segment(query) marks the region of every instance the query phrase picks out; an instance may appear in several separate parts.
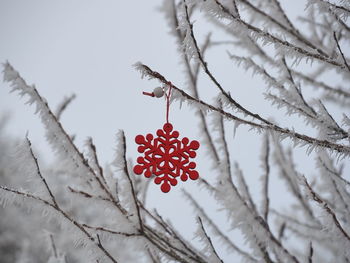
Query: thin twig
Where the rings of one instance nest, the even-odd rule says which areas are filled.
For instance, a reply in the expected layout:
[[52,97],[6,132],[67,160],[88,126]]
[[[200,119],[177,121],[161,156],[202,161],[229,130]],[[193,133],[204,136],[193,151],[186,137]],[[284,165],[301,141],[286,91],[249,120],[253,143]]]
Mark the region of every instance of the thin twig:
[[269,194],[269,178],[270,172],[269,157],[270,149],[269,138],[267,134],[265,134],[264,139],[264,144],[265,148],[262,150],[264,150],[263,155],[264,175],[263,180],[263,205],[264,203],[263,212],[263,216],[265,221],[268,222],[268,218],[270,207],[269,208],[270,203]]
[[248,186],[244,177],[244,175],[242,171],[239,166],[238,162],[235,162],[234,165],[235,170],[235,174],[237,178],[238,182],[238,186],[239,185],[241,190],[239,191],[242,197],[246,200],[249,207],[257,214],[258,214],[255,203],[254,202]]
[[45,200],[39,197],[32,194],[23,192],[18,190],[7,188],[9,187],[1,186],[0,184],[0,189],[9,192],[37,201],[48,206],[52,208],[59,213],[71,223],[79,229],[88,239],[102,251],[102,253],[106,255],[113,263],[117,263],[116,259],[106,250],[102,244],[99,244],[95,242],[95,238],[92,237],[90,233],[86,231],[84,227],[72,218],[64,211],[58,206],[56,206]]
[[31,156],[35,163],[37,175],[39,176],[48,192],[52,201],[54,206],[57,207],[58,207],[58,205],[56,201],[55,197],[52,192],[46,181],[47,180],[43,177],[41,172],[40,169],[37,158],[36,157],[33,152],[31,145],[31,142],[28,137],[26,137],[26,141],[28,145]]
[[339,42],[336,35],[336,32],[333,32],[333,36],[337,46],[338,50],[340,53],[344,63],[348,70],[350,71],[350,67],[349,66],[342,50],[339,44]]
[[50,236],[51,245],[54,255],[55,258],[59,258],[58,257],[56,246],[54,240],[53,235],[50,233],[49,237]]
[[[125,209],[123,209],[119,203],[103,184],[100,179],[88,163],[83,154],[79,151],[77,147],[72,140],[72,139],[67,133],[60,122],[54,114],[50,108],[48,104],[43,98],[35,87],[29,86],[26,82],[12,66],[7,62],[5,65],[5,70],[11,72],[12,76],[6,80],[18,89],[20,89],[22,94],[26,94],[36,101],[37,104],[43,107],[52,125],[57,125],[57,130],[62,136],[62,142],[60,142],[63,147],[67,146],[71,149],[65,149],[68,155],[71,152],[75,157],[70,156],[76,167],[82,166],[86,168],[88,172],[87,174],[96,179],[101,188],[107,195],[112,201],[117,208],[125,215],[126,213]],[[18,81],[22,85],[17,86]]]
[[321,227],[317,225],[313,225],[306,223],[300,221],[294,218],[287,215],[285,214],[287,213],[281,213],[274,209],[271,209],[270,212],[276,216],[280,217],[285,223],[297,225],[299,227],[310,229],[312,231],[320,231],[321,229]]
[[82,226],[87,228],[92,229],[96,231],[100,231],[105,232],[112,234],[125,236],[127,237],[140,236],[140,233],[128,233],[124,232],[116,231],[102,227],[91,226],[86,224],[82,224]]
[[313,249],[312,242],[310,242],[309,247],[309,248],[308,263],[312,263],[314,261],[312,260],[313,254]]
[[310,207],[309,203],[307,201],[303,196],[300,190],[299,186],[296,182],[298,174],[291,159],[287,159],[287,158],[281,144],[274,137],[275,155],[275,156],[277,164],[280,168],[280,172],[281,176],[286,182],[294,196],[299,202],[301,206],[308,216],[309,216],[310,220],[315,220],[315,217],[311,208]]
[[97,154],[96,147],[93,142],[92,138],[90,137],[88,140],[88,144],[92,151],[93,155],[93,160],[98,169],[97,174],[103,182],[108,191],[110,191],[110,189],[108,189],[108,185],[104,176],[103,168],[101,166],[99,162]]
[[200,217],[198,217],[198,221],[200,225],[201,229],[203,232],[209,244],[209,245],[217,259],[221,262],[223,263],[223,261],[218,254],[211,240],[211,239],[207,233],[203,225],[202,221]]
[[[175,23],[178,43],[181,49],[182,55],[186,68],[187,73],[189,76],[194,95],[195,98],[199,99],[199,94],[197,84],[198,75],[199,73],[200,63],[196,64],[193,71],[188,57],[186,56],[184,48],[182,44],[184,36],[180,30],[177,15],[175,4],[175,0],[172,0],[173,5],[174,15],[173,13]],[[204,114],[202,111],[198,111],[205,135],[208,141],[210,149],[214,156],[215,162],[217,164],[219,163],[219,159],[218,154],[211,135],[209,131],[207,122]],[[210,35],[209,33],[206,39],[202,48],[203,54],[208,47],[210,42]]]
[[66,96],[64,99],[62,103],[61,103],[56,111],[55,115],[58,120],[60,120],[61,116],[64,111],[68,106],[76,97],[75,93],[74,95],[73,93],[72,95],[66,98]]
[[330,174],[334,175],[344,183],[348,186],[350,186],[350,182],[341,176],[340,173],[337,172],[329,168],[324,162],[321,158],[318,158],[318,159],[323,167],[328,171],[326,172],[332,173]]
[[290,35],[296,38],[296,39],[310,48],[315,50],[324,57],[329,58],[329,56],[322,50],[314,45],[307,39],[298,32],[287,17],[285,13],[280,6],[278,1],[275,0],[275,4],[276,3],[283,16],[287,22],[291,29],[288,28],[281,23],[276,19],[261,9],[255,6],[248,1],[246,0],[242,0],[241,2],[249,7],[257,13],[261,15],[266,18],[281,29],[288,33]]
[[196,39],[194,35],[193,29],[193,25],[191,24],[188,12],[188,7],[186,3],[186,0],[183,0],[186,17],[186,20],[189,26],[190,34],[193,41],[198,59],[203,68],[204,72],[207,74],[210,79],[220,91],[229,101],[231,103],[238,109],[242,111],[243,113],[248,115],[266,124],[272,125],[272,123],[255,113],[253,113],[242,106],[235,100],[231,97],[231,95],[224,90],[222,86],[217,80],[209,69],[208,64],[204,59],[200,50]]
[[143,224],[141,216],[137,198],[133,184],[128,170],[126,156],[126,146],[125,135],[123,131],[122,134],[122,140],[123,152],[124,168],[124,172],[129,182],[130,187],[133,198],[134,203],[138,218],[139,225],[141,233],[144,231],[143,226]]
[[[166,239],[151,228],[148,226],[144,225],[144,237],[159,248],[159,249],[175,259],[179,260],[181,262],[190,262],[194,260],[197,262],[207,262],[203,259],[199,259],[191,254],[175,246],[171,243],[169,239]],[[188,258],[188,259],[184,258],[184,256]]]
[[240,16],[240,14],[237,4],[236,0],[232,0],[233,5],[235,13],[236,13],[238,18],[242,18]]
[[78,194],[84,197],[85,198],[93,198],[97,200],[102,200],[113,204],[113,203],[110,199],[99,195],[99,196],[94,195],[87,192],[86,191],[78,190],[75,189],[70,186],[68,186],[69,191],[75,194]]
[[282,16],[292,30],[298,33],[299,33],[297,29],[295,28],[293,24],[290,20],[281,6],[280,2],[277,0],[273,0],[273,1],[282,15]]
[[160,258],[151,251],[149,247],[145,248],[147,249],[147,252],[149,256],[152,261],[152,263],[161,263],[161,262]]
[[248,259],[251,261],[256,262],[258,261],[254,258],[248,253],[244,251],[235,245],[226,234],[221,231],[219,227],[209,216],[199,204],[192,196],[192,195],[185,191],[184,192],[185,195],[191,203],[199,214],[202,216],[211,227],[216,235],[222,239],[227,245],[231,249],[239,254],[243,257]]
[[288,79],[292,85],[292,86],[302,102],[302,103],[306,108],[310,110],[310,111],[313,115],[317,115],[317,114],[313,108],[305,101],[304,96],[303,96],[301,91],[297,86],[297,85],[294,80],[293,76],[289,67],[287,64],[286,60],[283,56],[282,61],[282,62],[288,74]]
[[[231,165],[230,154],[229,152],[227,143],[225,133],[224,119],[222,115],[220,115],[219,124],[220,136],[224,150],[226,166],[227,174],[230,177],[232,177],[231,169]],[[222,109],[222,103],[223,102],[219,101],[219,108]]]
[[343,236],[350,242],[350,237],[349,235],[344,229],[339,222],[339,221],[336,215],[329,207],[328,203],[327,203],[318,195],[317,195],[309,184],[304,175],[303,178],[304,183],[308,190],[311,194],[312,197],[315,202],[319,203],[326,212],[326,213],[330,215],[332,219],[334,224],[338,229]]
[[280,227],[278,233],[278,240],[281,241],[283,239],[285,231],[286,225],[286,224],[287,223],[283,222]]
[[214,0],[215,2],[225,14],[226,14],[234,21],[238,23],[243,26],[250,31],[255,33],[262,37],[268,38],[270,40],[275,43],[277,43],[287,48],[291,49],[295,51],[301,55],[316,59],[322,62],[324,62],[333,65],[342,69],[344,69],[343,65],[329,58],[319,54],[312,53],[300,47],[296,46],[285,40],[283,40],[277,37],[254,26],[235,16],[225,7],[217,0]]
[[[194,250],[187,245],[186,244],[180,236],[164,221],[160,218],[154,215],[144,207],[142,203],[138,201],[140,208],[148,215],[152,218],[157,225],[155,227],[160,228],[170,235],[167,236],[169,236],[175,240],[180,242],[185,250],[187,250],[191,253],[188,253],[183,250],[179,249],[173,245],[169,239],[167,240],[163,237],[162,237],[158,234],[150,227],[144,224],[145,228],[145,229],[144,233],[140,233],[148,239],[154,237],[156,237],[158,241],[154,241],[156,242],[160,242],[161,244],[157,243],[160,247],[162,243],[163,245],[168,247],[174,250],[177,250],[184,255],[193,259],[197,261],[198,262],[204,262],[204,261],[200,255]],[[170,256],[176,258],[176,257],[172,254],[176,252],[171,252],[167,250],[161,250],[166,253]]]

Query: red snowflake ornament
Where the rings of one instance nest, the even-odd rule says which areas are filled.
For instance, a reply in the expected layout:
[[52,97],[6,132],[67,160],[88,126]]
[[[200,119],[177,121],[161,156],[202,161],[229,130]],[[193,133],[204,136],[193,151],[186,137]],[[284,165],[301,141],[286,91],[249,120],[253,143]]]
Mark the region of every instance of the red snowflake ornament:
[[137,162],[138,164],[134,166],[134,172],[139,175],[143,173],[145,177],[148,178],[155,174],[154,182],[161,185],[162,192],[166,193],[170,191],[171,187],[177,185],[177,176],[183,181],[187,181],[188,178],[194,180],[198,179],[199,175],[197,171],[195,170],[196,164],[195,162],[190,162],[190,158],[194,158],[196,155],[196,151],[200,145],[198,141],[194,140],[190,142],[188,138],[185,137],[181,140],[178,139],[179,135],[179,131],[173,131],[173,126],[169,123],[165,123],[162,129],[157,130],[155,139],[152,134],[147,134],[146,136],[138,135],[135,138],[135,142],[140,145],[138,148],[138,153],[144,153],[144,157],[138,157]]

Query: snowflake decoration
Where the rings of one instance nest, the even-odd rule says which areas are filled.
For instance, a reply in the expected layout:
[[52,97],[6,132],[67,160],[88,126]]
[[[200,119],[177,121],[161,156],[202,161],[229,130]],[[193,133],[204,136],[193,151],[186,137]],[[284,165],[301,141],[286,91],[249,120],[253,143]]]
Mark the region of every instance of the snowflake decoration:
[[157,135],[156,139],[152,134],[147,134],[146,136],[138,135],[135,138],[135,142],[140,145],[138,148],[138,153],[144,153],[144,157],[138,157],[137,162],[138,164],[134,166],[134,172],[139,175],[144,173],[144,176],[148,178],[155,174],[154,182],[161,185],[162,192],[166,193],[170,191],[171,187],[177,185],[177,176],[183,181],[189,179],[196,180],[199,176],[198,172],[193,169],[197,166],[195,162],[190,162],[189,159],[196,157],[196,151],[200,145],[198,141],[194,140],[190,142],[188,138],[184,137],[181,141],[178,139],[179,135],[179,131],[173,131],[173,126],[169,123],[165,123],[162,129],[157,130]]

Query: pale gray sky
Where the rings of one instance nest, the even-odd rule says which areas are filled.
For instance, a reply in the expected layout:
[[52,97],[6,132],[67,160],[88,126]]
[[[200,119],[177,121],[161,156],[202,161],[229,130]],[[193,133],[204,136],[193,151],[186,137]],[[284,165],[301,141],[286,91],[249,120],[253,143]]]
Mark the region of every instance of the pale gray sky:
[[[135,160],[137,156],[134,138],[137,134],[153,133],[162,126],[165,120],[165,106],[164,101],[140,95],[142,91],[151,91],[158,85],[155,81],[141,80],[139,74],[131,67],[135,62],[141,61],[168,77],[171,81],[184,89],[183,69],[176,49],[175,40],[168,34],[169,30],[162,14],[155,9],[162,1],[70,0],[51,1],[43,0],[0,0],[0,62],[9,61],[31,85],[33,82],[54,110],[64,96],[74,93],[78,96],[63,115],[62,122],[68,133],[77,135],[76,141],[80,149],[88,135],[93,138],[103,163],[112,161],[114,157],[115,135],[118,129],[124,129],[128,140],[128,156]],[[225,49],[207,54],[209,63],[226,88],[244,105],[253,110],[268,116],[275,113],[269,103],[263,100],[264,83],[251,79],[251,74],[244,74],[228,60]],[[33,115],[34,108],[24,105],[24,100],[13,94],[9,94],[8,85],[0,82],[0,113],[9,112],[13,114],[7,130],[12,135],[22,137],[29,131],[29,136],[42,156],[50,155],[48,146],[43,136],[44,132],[38,117]],[[259,162],[260,144],[260,136],[244,127],[240,127],[235,138],[231,143],[232,157],[240,163],[248,178],[252,192],[260,193],[259,177],[262,173]],[[181,199],[180,185],[165,196],[155,185],[150,188],[150,205],[157,207],[178,225],[185,225],[186,232],[194,229],[188,225],[194,221],[189,215],[191,210],[187,206],[183,208],[183,199]],[[199,138],[193,111],[186,107],[179,111],[179,105],[173,104],[170,119],[181,135],[194,139]],[[201,175],[207,179],[215,175],[210,171],[202,144],[197,164]],[[211,102],[210,95],[216,91],[209,81],[205,80],[200,82],[200,94]],[[293,17],[303,11],[304,5],[296,5],[299,1],[282,1]],[[276,118],[286,126],[289,122],[279,113]],[[186,189],[195,191],[194,182],[183,184]],[[198,34],[200,39],[204,36],[203,28],[198,21]],[[230,124],[228,137],[232,138],[232,124]],[[306,170],[311,171],[313,167],[305,164]],[[213,35],[222,37],[218,31]]]

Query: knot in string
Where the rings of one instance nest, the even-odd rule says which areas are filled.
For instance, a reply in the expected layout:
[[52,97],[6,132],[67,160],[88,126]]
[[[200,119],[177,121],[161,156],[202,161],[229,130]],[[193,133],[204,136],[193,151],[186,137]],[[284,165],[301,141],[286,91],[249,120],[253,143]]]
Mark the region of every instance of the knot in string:
[[167,83],[168,89],[167,94],[165,91],[165,87],[161,88],[160,87],[153,89],[155,90],[151,93],[147,92],[143,92],[143,95],[147,95],[148,96],[160,98],[161,97],[165,94],[166,98],[166,123],[169,123],[169,114],[170,104],[170,100],[172,89],[173,86],[171,82],[169,82]]

